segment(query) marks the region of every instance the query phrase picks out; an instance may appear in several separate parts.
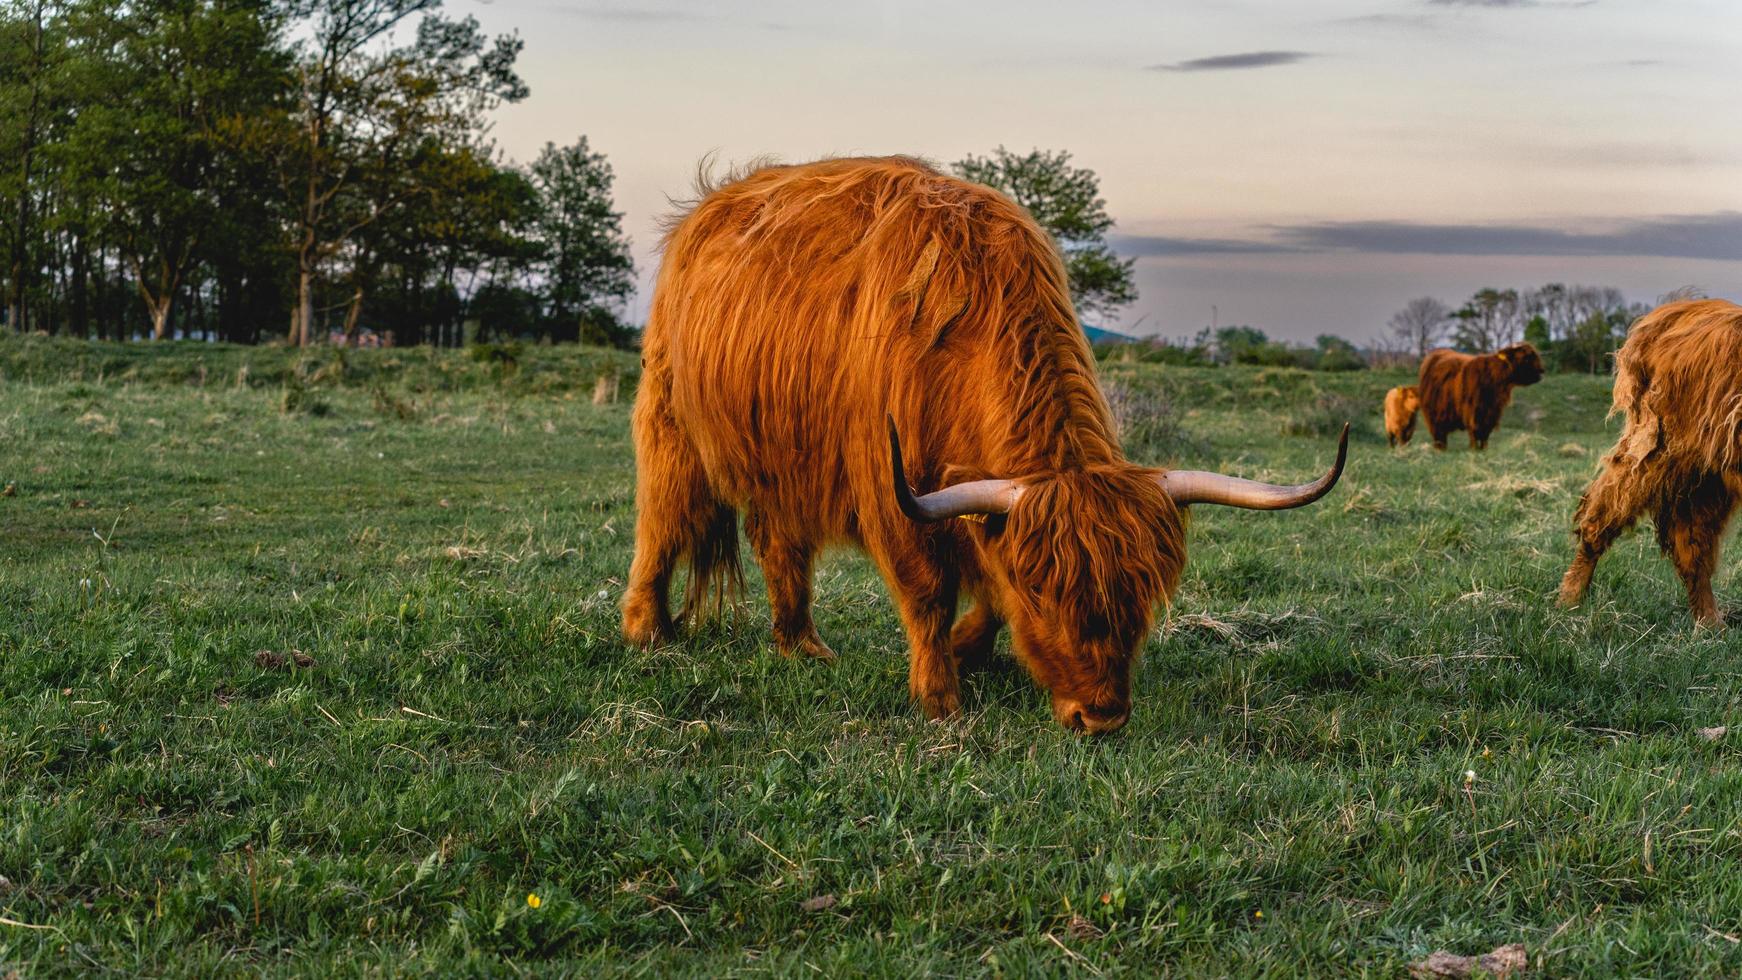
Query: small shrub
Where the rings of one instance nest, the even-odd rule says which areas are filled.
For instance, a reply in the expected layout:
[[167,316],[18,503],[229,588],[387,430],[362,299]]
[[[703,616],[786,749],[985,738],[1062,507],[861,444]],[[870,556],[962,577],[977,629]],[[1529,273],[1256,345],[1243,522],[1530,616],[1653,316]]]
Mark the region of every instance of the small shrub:
[[378,384],[372,389],[372,405],[377,414],[402,421],[411,421],[417,417],[418,409],[415,402],[407,398],[402,398],[390,391],[384,385]]
[[1285,434],[1296,436],[1328,437],[1338,435],[1345,423],[1352,423],[1352,434],[1365,434],[1372,408],[1366,401],[1350,395],[1334,392],[1320,392],[1309,405],[1291,411],[1286,418],[1283,429]]
[[295,372],[286,375],[281,391],[280,412],[286,415],[305,415],[315,417],[325,417],[333,412],[330,404],[316,396],[313,390]]
[[472,346],[469,351],[470,358],[475,362],[486,365],[499,383],[519,372],[523,352],[522,345],[514,340],[503,343],[482,343]]

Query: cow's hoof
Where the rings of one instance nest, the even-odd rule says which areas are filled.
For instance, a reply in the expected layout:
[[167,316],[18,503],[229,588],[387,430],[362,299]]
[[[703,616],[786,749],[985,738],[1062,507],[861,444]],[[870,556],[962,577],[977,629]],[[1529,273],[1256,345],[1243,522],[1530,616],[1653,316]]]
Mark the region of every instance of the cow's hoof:
[[959,696],[955,691],[939,694],[925,695],[920,698],[920,706],[930,720],[940,722],[949,720],[960,713],[960,703]]
[[629,644],[646,649],[672,642],[676,639],[676,630],[671,618],[650,604],[631,602],[625,606],[622,625],[623,637]]
[[831,662],[837,659],[836,653],[814,631],[794,643],[781,645],[780,650],[782,655],[789,658],[803,658]]

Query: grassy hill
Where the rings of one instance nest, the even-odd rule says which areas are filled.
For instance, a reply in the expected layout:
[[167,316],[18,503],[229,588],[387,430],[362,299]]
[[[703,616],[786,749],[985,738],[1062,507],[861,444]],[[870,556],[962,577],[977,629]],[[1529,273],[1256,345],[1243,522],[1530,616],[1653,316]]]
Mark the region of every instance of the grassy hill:
[[[1196,509],[1185,579],[1137,674],[1132,723],[1100,741],[1063,733],[1020,668],[970,678],[960,721],[930,725],[906,701],[905,641],[881,582],[858,555],[831,555],[817,572],[817,625],[841,661],[790,663],[773,654],[762,595],[674,647],[644,654],[618,642],[616,613],[634,522],[627,419],[634,355],[581,349],[317,352],[199,346],[107,347],[8,338],[0,344],[0,975],[129,972],[812,974],[1395,974],[1435,948],[1470,954],[1521,941],[1541,973],[1602,974],[1742,973],[1742,740],[1698,731],[1740,723],[1742,647],[1733,633],[1692,633],[1675,577],[1645,532],[1617,544],[1583,610],[1553,609],[1573,503],[1610,440],[1605,379],[1557,376],[1520,393],[1487,454],[1386,449],[1378,399],[1400,376],[1109,364],[1105,375],[1135,458],[1286,480],[1319,472],[1344,417],[1358,423],[1344,484],[1314,508],[1275,514]],[[621,378],[623,398],[594,405],[599,376]],[[1727,562],[1717,588],[1734,615],[1739,585]]]

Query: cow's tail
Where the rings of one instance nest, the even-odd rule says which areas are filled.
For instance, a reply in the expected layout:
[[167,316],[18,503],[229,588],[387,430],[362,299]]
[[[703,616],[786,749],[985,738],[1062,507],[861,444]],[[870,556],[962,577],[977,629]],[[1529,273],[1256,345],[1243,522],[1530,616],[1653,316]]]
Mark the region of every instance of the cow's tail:
[[723,610],[736,604],[744,592],[743,576],[738,547],[737,514],[732,508],[721,505],[709,516],[692,542],[689,551],[689,574],[683,614],[684,620],[691,624],[718,614]]

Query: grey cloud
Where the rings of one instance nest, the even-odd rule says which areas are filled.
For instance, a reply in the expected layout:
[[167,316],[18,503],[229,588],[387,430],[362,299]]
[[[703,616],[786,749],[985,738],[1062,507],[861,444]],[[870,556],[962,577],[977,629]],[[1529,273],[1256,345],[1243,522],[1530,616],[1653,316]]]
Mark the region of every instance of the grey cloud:
[[1279,242],[1233,239],[1190,238],[1134,235],[1115,235],[1110,239],[1114,250],[1123,255],[1140,257],[1293,252],[1305,251],[1300,247]]
[[1198,58],[1171,64],[1150,65],[1150,70],[1184,72],[1253,69],[1291,64],[1313,57],[1312,53],[1295,51],[1258,51]]
[[1340,252],[1496,256],[1620,256],[1742,261],[1742,212],[1727,211],[1701,215],[1677,215],[1609,222],[1606,231],[1578,231],[1552,227],[1505,224],[1469,225],[1428,224],[1394,221],[1324,222],[1272,227],[1273,237],[1259,240],[1187,239],[1152,236],[1118,236],[1114,246],[1125,255],[1169,256],[1271,252]]
[[1721,212],[1707,215],[1672,216],[1617,222],[1607,231],[1587,232],[1523,225],[1437,225],[1396,222],[1329,222],[1284,228],[1282,238],[1310,249],[1431,254],[1493,255],[1626,256],[1742,260],[1742,212]]

